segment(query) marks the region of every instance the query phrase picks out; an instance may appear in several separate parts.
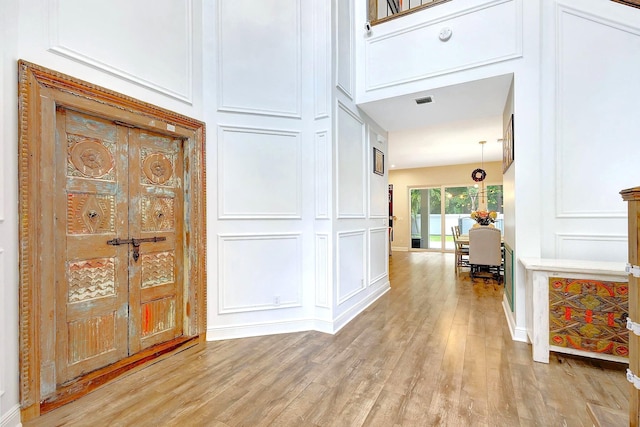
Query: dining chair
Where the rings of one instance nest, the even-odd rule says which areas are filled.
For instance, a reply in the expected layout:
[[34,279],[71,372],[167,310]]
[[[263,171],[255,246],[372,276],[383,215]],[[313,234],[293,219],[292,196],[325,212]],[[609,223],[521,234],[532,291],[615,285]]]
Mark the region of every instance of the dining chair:
[[469,254],[469,246],[462,244],[458,239],[460,233],[456,234],[454,225],[452,228],[452,234],[454,242],[455,248],[455,266],[456,274],[458,274],[460,267],[469,267],[469,262],[468,258]]
[[501,274],[503,257],[502,256],[501,233],[499,229],[491,227],[477,227],[469,230],[469,263],[471,270],[470,274],[473,279],[480,272],[489,272],[499,283],[502,278]]

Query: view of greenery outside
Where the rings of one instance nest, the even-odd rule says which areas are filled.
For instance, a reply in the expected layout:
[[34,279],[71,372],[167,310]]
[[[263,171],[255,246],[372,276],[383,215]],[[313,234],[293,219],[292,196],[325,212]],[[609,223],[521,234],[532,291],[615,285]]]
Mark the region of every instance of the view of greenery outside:
[[[466,187],[453,187],[422,189],[411,189],[410,193],[411,201],[411,221],[412,239],[419,239],[427,236],[421,236],[421,225],[418,218],[423,214],[432,216],[442,214],[442,199],[443,193],[445,198],[444,209],[444,215],[466,215],[479,208],[481,187],[468,186]],[[502,185],[487,185],[485,191],[488,210],[502,213],[503,208]],[[429,248],[442,248],[442,236],[439,228],[429,229]],[[422,197],[429,197],[429,212],[421,212]],[[445,230],[446,248],[452,247],[452,237],[449,230]]]

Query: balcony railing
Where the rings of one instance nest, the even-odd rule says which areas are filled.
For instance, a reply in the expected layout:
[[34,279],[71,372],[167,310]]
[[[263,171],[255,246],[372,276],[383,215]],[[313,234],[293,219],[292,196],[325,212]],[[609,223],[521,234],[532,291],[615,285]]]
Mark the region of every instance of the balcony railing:
[[391,19],[446,2],[451,0],[368,0],[368,21],[373,25],[387,21]]

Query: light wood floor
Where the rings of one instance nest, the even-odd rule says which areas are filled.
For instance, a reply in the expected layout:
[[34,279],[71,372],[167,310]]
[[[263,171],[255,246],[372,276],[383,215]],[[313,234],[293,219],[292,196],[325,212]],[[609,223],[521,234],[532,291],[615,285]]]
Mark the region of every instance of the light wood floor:
[[395,252],[391,258],[391,290],[334,336],[313,332],[290,334],[207,343],[199,349],[191,349],[124,377],[27,425],[134,426],[542,426],[592,426],[585,405],[590,402],[627,411],[629,390],[622,365],[553,354],[549,365],[532,362],[529,344],[511,341],[501,305],[503,288],[492,282],[470,281],[467,274],[455,275],[452,254]]

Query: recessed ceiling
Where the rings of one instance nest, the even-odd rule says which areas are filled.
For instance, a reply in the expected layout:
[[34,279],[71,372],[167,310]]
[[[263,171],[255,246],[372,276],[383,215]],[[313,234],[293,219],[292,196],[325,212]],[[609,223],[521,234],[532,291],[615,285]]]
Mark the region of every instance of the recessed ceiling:
[[[513,75],[509,74],[402,96],[367,103],[359,105],[366,113],[388,132],[389,151],[388,160],[393,169],[399,169],[472,163],[477,163],[483,155],[485,161],[497,161],[502,159],[503,112],[505,107]],[[416,100],[429,96],[433,99],[431,103],[416,104]],[[487,141],[483,150],[478,141]]]

